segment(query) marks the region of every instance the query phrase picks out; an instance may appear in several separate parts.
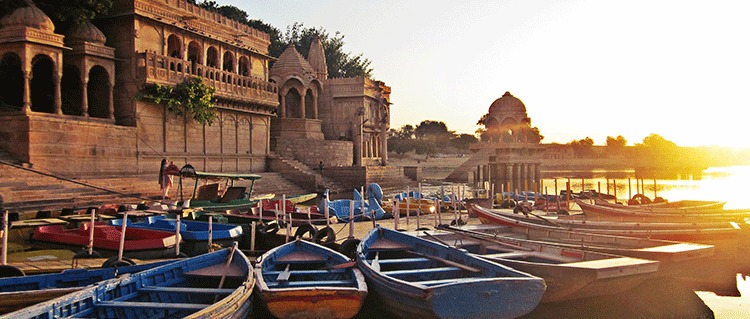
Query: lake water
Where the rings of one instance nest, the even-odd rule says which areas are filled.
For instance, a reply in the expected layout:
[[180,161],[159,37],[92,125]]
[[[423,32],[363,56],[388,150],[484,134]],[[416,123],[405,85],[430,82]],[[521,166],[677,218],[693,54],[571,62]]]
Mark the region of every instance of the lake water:
[[[572,191],[577,192],[582,189],[582,182],[585,190],[599,189],[603,192],[607,192],[607,184],[609,184],[609,193],[613,193],[616,187],[618,200],[625,201],[637,192],[636,187],[644,189],[643,194],[653,199],[655,189],[656,195],[671,201],[686,199],[713,200],[720,200],[726,202],[725,208],[750,208],[745,192],[750,181],[750,166],[730,166],[726,167],[712,167],[700,172],[676,174],[663,174],[659,176],[640,176],[634,171],[595,171],[591,172],[571,171],[561,171],[547,173],[543,182],[549,193],[554,193],[555,181],[557,177],[558,192],[566,187],[566,183],[569,179]],[[709,292],[697,292],[698,296],[713,310],[716,318],[750,318],[750,280],[738,276],[738,288],[742,297],[721,297]],[[636,178],[644,180],[636,182]]]

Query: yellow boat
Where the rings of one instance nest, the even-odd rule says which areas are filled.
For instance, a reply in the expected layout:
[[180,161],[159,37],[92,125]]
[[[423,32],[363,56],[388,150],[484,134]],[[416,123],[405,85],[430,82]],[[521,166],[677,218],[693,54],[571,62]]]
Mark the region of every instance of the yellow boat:
[[[430,199],[420,199],[408,198],[402,201],[397,201],[399,214],[404,216],[407,214],[407,210],[411,215],[416,215],[418,210],[421,214],[433,214],[436,210],[435,205],[435,201]],[[394,207],[394,201],[389,201],[384,203],[384,207],[383,207],[386,212],[393,213]]]

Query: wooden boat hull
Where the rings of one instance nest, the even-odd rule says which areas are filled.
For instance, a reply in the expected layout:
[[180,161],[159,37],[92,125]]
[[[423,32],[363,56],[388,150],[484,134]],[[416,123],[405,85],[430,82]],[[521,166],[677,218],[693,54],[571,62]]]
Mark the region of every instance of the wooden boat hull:
[[[126,229],[126,234],[124,246],[124,254],[128,257],[144,259],[170,258],[175,256],[176,234],[167,232],[147,229],[134,229]],[[76,252],[89,245],[89,223],[81,223],[77,229],[66,229],[62,226],[58,225],[38,227],[33,234],[31,239],[35,246],[66,249]],[[94,232],[94,249],[103,255],[109,257],[118,255],[121,234],[120,227],[110,225],[96,224]]]
[[445,231],[433,231],[414,234],[427,239],[439,240],[466,250],[488,260],[543,278],[547,286],[541,302],[554,302],[613,294],[627,290],[653,277],[659,268],[659,261],[625,257],[579,249],[561,247],[540,242],[508,237],[492,237],[472,236],[470,231],[463,232],[458,228],[450,227]]
[[584,201],[576,199],[575,202],[581,209],[586,216],[606,218],[610,217],[620,218],[624,217],[643,220],[654,220],[658,218],[660,222],[667,220],[677,222],[695,222],[726,221],[741,220],[750,216],[750,212],[736,211],[728,211],[726,212],[722,210],[706,211],[701,210],[697,211],[642,211],[644,210],[618,208],[587,203]]
[[[194,256],[208,252],[208,222],[185,220],[181,220],[180,224],[181,226],[180,236],[183,242],[180,250],[189,256]],[[218,245],[225,247],[231,245],[232,242],[239,241],[243,233],[242,226],[217,223],[212,223],[212,243]],[[169,219],[164,216],[151,216],[140,222],[129,222],[128,229],[141,228],[176,233],[176,219]],[[121,226],[123,220],[111,220],[110,223],[116,226]]]
[[[366,235],[358,247],[357,264],[367,278],[371,288],[393,314],[405,318],[513,318],[526,314],[535,308],[541,299],[545,286],[543,280],[498,264],[493,263],[459,250],[387,229],[376,228]],[[414,256],[413,251],[419,252],[420,256],[432,256],[426,259],[440,258],[441,264],[455,266],[444,268],[418,268],[390,271],[382,270],[387,261],[399,265],[414,259],[405,258],[381,259],[377,264],[374,260],[381,255],[407,253],[403,256]],[[473,275],[467,275],[462,273],[462,277],[439,279],[442,274],[432,275],[445,269],[453,271],[453,267],[466,270],[466,266],[479,271]],[[398,245],[382,244],[391,241]],[[373,264],[381,265],[376,268]]]
[[[95,286],[8,314],[3,318],[46,318],[77,317],[117,318],[247,318],[251,309],[251,293],[255,282],[249,261],[238,249],[225,249],[216,252],[178,261],[131,275],[104,281]],[[230,288],[208,288],[218,286]]]
[[594,201],[596,205],[628,210],[632,210],[646,212],[680,213],[685,213],[694,212],[698,213],[705,212],[721,212],[726,202],[720,201],[683,200],[672,202],[665,202],[636,205],[625,205],[612,203],[602,199],[595,198]]
[[[406,200],[398,201],[394,202],[398,205],[398,211],[401,216],[406,216],[408,211],[411,216],[417,215],[417,211],[421,214],[431,214],[436,212],[435,201],[428,199],[421,199],[407,198]],[[387,202],[383,208],[386,212],[390,213],[394,213],[396,204],[393,202]]]
[[[257,287],[261,297],[270,313],[279,318],[298,318],[317,319],[352,318],[358,313],[368,292],[364,277],[358,269],[349,267],[335,270],[336,265],[345,265],[348,261],[347,257],[323,246],[298,240],[275,248],[263,255],[260,263],[256,264],[255,271],[258,282]],[[285,267],[291,267],[288,280],[278,281]]]
[[12,311],[83,289],[100,281],[113,278],[119,275],[137,272],[153,268],[169,263],[171,261],[164,261],[147,264],[121,267],[116,269],[112,268],[93,269],[93,270],[80,268],[66,270],[60,273],[46,274],[18,277],[0,278],[0,314]]

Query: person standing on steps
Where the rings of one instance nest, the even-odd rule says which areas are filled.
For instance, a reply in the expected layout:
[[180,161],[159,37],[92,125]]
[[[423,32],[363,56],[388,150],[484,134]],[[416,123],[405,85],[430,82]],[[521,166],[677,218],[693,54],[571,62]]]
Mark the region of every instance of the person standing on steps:
[[161,188],[162,194],[162,200],[170,199],[169,195],[169,191],[172,186],[172,176],[168,174],[168,169],[169,165],[167,163],[167,159],[163,158],[161,162],[159,176],[159,184]]

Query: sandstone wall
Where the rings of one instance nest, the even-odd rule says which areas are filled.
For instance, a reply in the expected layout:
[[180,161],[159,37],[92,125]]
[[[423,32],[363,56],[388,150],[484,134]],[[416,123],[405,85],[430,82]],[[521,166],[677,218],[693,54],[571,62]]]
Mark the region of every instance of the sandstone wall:
[[353,147],[351,141],[316,140],[287,138],[278,138],[273,141],[273,148],[276,153],[282,156],[294,159],[304,163],[311,168],[317,168],[321,160],[323,162],[325,170],[332,167],[340,166],[347,167],[352,165],[353,159]]

